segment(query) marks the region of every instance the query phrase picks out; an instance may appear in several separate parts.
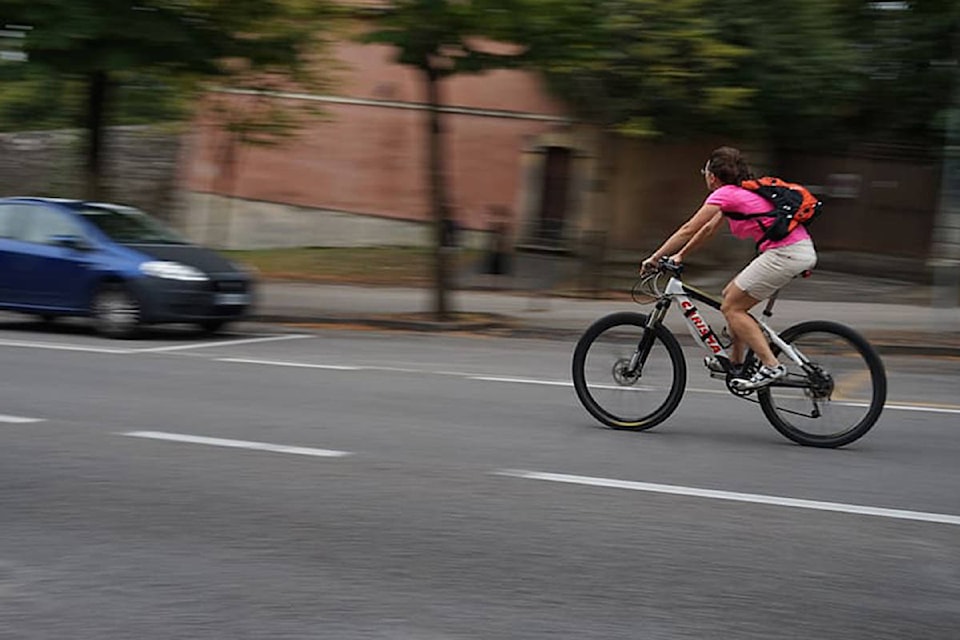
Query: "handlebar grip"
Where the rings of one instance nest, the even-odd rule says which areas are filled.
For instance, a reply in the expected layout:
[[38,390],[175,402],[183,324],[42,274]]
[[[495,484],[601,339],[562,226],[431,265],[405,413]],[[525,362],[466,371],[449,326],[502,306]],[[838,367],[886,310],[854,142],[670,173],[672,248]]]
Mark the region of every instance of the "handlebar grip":
[[665,256],[660,258],[658,265],[662,268],[661,269],[668,271],[676,275],[680,275],[683,270],[683,264],[674,262],[668,257]]

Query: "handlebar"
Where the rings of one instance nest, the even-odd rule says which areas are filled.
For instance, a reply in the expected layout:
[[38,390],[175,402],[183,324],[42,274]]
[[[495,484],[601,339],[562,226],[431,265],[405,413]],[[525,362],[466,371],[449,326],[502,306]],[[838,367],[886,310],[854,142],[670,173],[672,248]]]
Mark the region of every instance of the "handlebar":
[[684,266],[682,263],[677,263],[671,260],[669,257],[663,256],[658,261],[654,269],[641,275],[652,275],[655,273],[659,274],[665,271],[678,276],[682,274]]
[[641,268],[640,275],[631,292],[634,301],[640,304],[645,304],[664,297],[664,293],[658,285],[659,277],[664,271],[679,277],[683,270],[683,264],[674,262],[665,256],[660,258],[653,267],[645,271]]
[[678,276],[681,275],[684,267],[682,263],[677,263],[666,257],[661,257],[658,264],[659,270],[664,270]]

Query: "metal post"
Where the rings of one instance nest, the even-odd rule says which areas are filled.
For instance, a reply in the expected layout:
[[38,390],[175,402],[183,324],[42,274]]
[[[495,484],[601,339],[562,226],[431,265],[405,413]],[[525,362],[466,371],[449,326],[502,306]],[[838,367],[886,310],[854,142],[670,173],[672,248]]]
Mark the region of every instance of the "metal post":
[[960,58],[960,29],[955,36],[955,50],[957,57],[952,62],[955,75],[953,97],[949,110],[943,157],[940,200],[934,227],[930,265],[933,273],[932,306],[940,308],[956,307],[960,302]]

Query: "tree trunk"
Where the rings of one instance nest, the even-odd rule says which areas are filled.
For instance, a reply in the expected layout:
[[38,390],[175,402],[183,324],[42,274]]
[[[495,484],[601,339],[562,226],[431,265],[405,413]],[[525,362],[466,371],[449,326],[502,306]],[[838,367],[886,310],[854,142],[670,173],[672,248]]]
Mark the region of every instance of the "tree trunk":
[[434,312],[437,321],[447,320],[449,316],[448,298],[449,284],[449,263],[450,247],[446,245],[450,239],[450,226],[444,169],[440,104],[440,79],[436,73],[426,70],[425,76],[428,110],[427,126],[428,164],[428,182],[435,241],[434,254],[434,275],[435,295]]
[[594,208],[591,213],[592,225],[587,250],[587,261],[588,287],[593,293],[594,297],[599,297],[604,287],[604,273],[611,248],[615,222],[615,195],[614,190],[618,168],[617,147],[617,134],[609,130],[603,123],[596,124],[595,141],[597,157],[596,177],[592,188],[596,194],[590,199]]
[[225,132],[217,163],[218,167],[217,186],[214,192],[222,198],[219,214],[221,227],[214,243],[216,247],[223,249],[229,249],[230,231],[235,193],[236,189],[240,148],[240,135],[229,130]]
[[87,200],[104,200],[106,195],[105,191],[103,171],[103,144],[105,136],[105,126],[109,97],[109,77],[106,71],[95,71],[87,77],[87,91],[86,132],[87,136],[85,152],[85,182],[84,195]]

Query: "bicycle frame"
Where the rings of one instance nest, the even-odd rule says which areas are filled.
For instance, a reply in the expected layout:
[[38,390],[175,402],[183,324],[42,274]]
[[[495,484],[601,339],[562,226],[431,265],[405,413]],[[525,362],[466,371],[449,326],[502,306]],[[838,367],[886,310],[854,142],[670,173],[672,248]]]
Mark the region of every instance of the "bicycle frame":
[[[711,379],[722,380],[733,397],[758,404],[774,429],[789,439],[802,445],[830,448],[846,445],[863,436],[877,422],[886,398],[886,373],[877,352],[861,334],[844,324],[825,320],[805,320],[778,333],[769,326],[778,292],[770,296],[761,312],[748,313],[787,372],[766,385],[744,385],[760,364],[757,354],[747,349],[742,367],[733,368],[726,338],[717,335],[699,309],[722,310],[721,299],[682,282],[683,265],[659,258],[655,272],[646,261],[632,290],[634,303],[654,305],[648,312],[618,311],[595,320],[582,334],[574,350],[572,366],[573,385],[580,402],[595,419],[614,429],[645,431],[667,420],[680,404],[689,376],[685,353],[673,330],[663,323],[672,303],[677,302],[690,332],[715,360],[704,363]],[[860,407],[866,411],[832,411],[834,407]],[[810,420],[826,419],[812,429]],[[782,394],[773,388],[790,388]]]
[[[718,311],[722,308],[720,300],[692,286],[684,284],[679,278],[671,276],[657,304],[654,312],[650,314],[647,323],[648,328],[661,323],[673,301],[678,303],[690,333],[708,353],[715,356],[728,373],[734,371],[729,355],[709,323],[700,314],[693,300],[700,302]],[[780,337],[766,322],[750,313],[748,313],[758,324],[772,343],[799,366],[806,367],[807,361],[799,352],[784,341]],[[638,350],[637,357],[640,363],[644,362],[652,344],[652,332],[646,332]],[[768,302],[763,314],[768,317],[772,314],[772,306],[777,296],[773,296]]]

